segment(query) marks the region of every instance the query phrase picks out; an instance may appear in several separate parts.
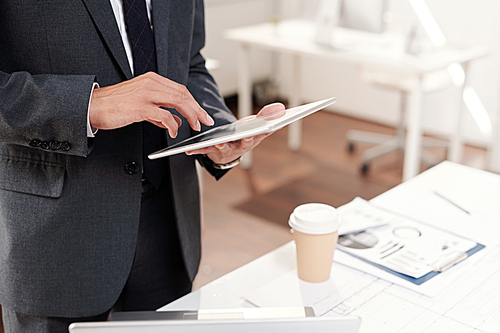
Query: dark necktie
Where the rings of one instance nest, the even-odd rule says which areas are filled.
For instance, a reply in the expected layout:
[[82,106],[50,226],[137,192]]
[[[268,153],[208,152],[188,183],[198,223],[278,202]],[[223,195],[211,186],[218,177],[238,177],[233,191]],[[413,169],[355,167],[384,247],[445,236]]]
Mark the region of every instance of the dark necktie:
[[[134,75],[138,76],[150,71],[157,72],[157,68],[154,37],[148,17],[145,0],[123,0],[123,5],[126,28],[130,41],[132,50],[134,71]],[[143,169],[144,177],[148,179],[155,188],[158,188],[161,182],[165,167],[168,159],[159,159],[152,161],[147,158],[147,155],[164,147],[164,130],[148,122],[142,122],[143,142]]]

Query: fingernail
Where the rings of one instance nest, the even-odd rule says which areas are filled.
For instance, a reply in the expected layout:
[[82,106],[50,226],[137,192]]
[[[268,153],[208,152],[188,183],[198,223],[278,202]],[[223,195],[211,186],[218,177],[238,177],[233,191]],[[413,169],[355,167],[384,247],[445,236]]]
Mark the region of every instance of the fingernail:
[[209,126],[215,125],[213,124],[215,123],[212,117],[208,114],[206,114],[206,119],[208,123]]
[[188,151],[187,153],[186,151],[186,155],[192,155],[192,152]]
[[194,130],[199,131],[201,130],[201,125],[199,121],[197,120],[195,125]]
[[242,139],[247,142],[249,142],[253,140],[253,137],[250,137]]
[[226,146],[226,144],[221,145],[223,146],[215,146],[220,150],[221,150],[225,148]]

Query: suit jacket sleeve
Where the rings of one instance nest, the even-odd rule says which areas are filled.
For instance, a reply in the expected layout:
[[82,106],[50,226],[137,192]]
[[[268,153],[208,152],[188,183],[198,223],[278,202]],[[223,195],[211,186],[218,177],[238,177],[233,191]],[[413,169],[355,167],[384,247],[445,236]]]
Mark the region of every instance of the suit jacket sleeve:
[[[34,147],[34,140],[47,143],[68,142],[70,147],[69,151],[57,149],[53,152],[70,154],[80,156],[87,156],[89,149],[87,137],[87,117],[90,95],[95,77],[91,75],[58,75],[48,74],[32,75],[27,72],[18,72],[8,73],[0,71],[0,142],[30,147],[34,149],[45,149],[40,146]],[[48,150],[52,150],[49,145]]]
[[[213,78],[205,67],[205,60],[199,51],[204,47],[205,41],[204,14],[204,6],[202,0],[196,1],[195,17],[191,50],[191,55],[189,75],[187,87],[203,109],[209,113],[214,120],[216,126],[233,122],[237,119],[226,106],[217,86]],[[203,166],[214,176],[218,179],[228,171],[218,170],[213,167],[213,162],[205,156],[198,156],[199,163]],[[210,128],[202,125],[202,130],[206,130]]]

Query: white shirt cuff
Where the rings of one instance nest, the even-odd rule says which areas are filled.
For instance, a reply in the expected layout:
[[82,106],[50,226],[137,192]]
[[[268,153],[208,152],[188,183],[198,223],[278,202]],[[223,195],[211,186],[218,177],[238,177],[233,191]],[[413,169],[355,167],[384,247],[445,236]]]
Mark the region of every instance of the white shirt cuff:
[[90,103],[94,89],[99,87],[98,83],[94,83],[90,96],[89,101],[89,103],[87,115],[87,137],[91,137],[91,138],[95,137],[96,132],[97,134],[98,129],[94,128],[90,125],[89,113],[90,109]]

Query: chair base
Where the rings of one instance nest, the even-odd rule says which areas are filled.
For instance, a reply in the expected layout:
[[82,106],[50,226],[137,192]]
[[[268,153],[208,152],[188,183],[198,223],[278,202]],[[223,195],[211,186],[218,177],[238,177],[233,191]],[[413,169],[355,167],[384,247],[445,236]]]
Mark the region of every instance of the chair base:
[[[356,143],[360,143],[373,144],[374,146],[365,150],[362,155],[362,162],[360,170],[361,174],[366,175],[369,170],[370,162],[377,158],[388,154],[394,151],[404,151],[405,147],[405,139],[403,135],[396,136],[362,131],[354,130],[347,131],[348,149],[350,153],[354,152]],[[448,148],[448,141],[431,138],[423,138],[422,143],[422,147],[443,147]],[[422,151],[421,157],[424,163],[430,166],[438,164],[441,160],[434,154],[427,151]]]

